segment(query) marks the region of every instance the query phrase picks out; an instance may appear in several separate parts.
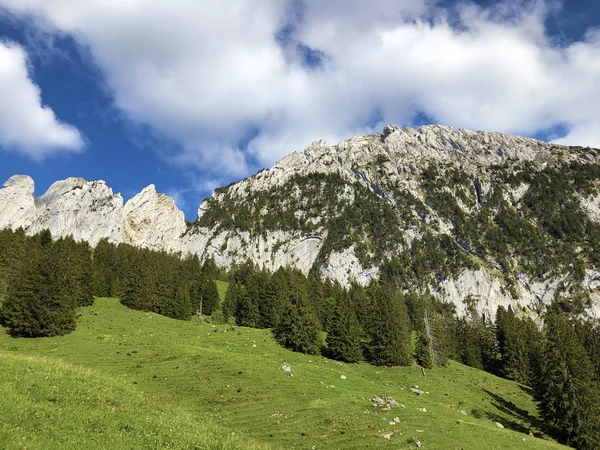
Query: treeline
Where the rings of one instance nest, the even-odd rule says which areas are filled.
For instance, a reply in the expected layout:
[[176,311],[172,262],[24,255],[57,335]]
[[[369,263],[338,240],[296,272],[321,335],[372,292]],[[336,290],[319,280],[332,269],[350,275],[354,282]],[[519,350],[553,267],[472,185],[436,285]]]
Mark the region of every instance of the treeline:
[[484,324],[488,334],[494,337],[492,350],[496,356],[486,370],[530,387],[537,402],[541,418],[554,429],[549,430],[560,441],[580,449],[600,449],[600,328],[597,322],[590,320],[583,320],[569,311],[564,304],[554,302],[544,313],[542,329],[529,318],[519,318],[513,311],[498,307],[495,324]]
[[53,241],[50,232],[46,230],[32,237],[26,236],[23,230],[13,231],[6,229],[0,231],[0,324],[8,328],[11,335],[26,337],[41,337],[67,334],[74,330],[76,325],[76,308],[93,304],[93,298],[111,296],[120,298],[124,305],[136,309],[155,312],[173,318],[187,320],[194,314],[210,315],[221,306],[215,282],[219,272],[213,260],[207,260],[202,266],[197,256],[181,259],[176,255],[136,248],[125,244],[115,245],[103,240],[93,250],[86,242],[76,242],[71,236]]
[[188,320],[194,313],[209,316],[220,307],[218,292],[215,282],[220,273],[213,260],[209,258],[202,266],[196,254],[183,259],[177,255],[137,248],[126,244],[114,245],[102,239],[93,251],[93,272],[92,291],[96,297],[118,297],[124,305],[137,310],[150,311],[175,319]]
[[[328,357],[349,362],[367,361],[376,365],[408,365],[414,363],[412,332],[416,331],[432,352],[435,360],[442,362],[449,356],[452,345],[447,345],[451,337],[452,309],[428,296],[404,295],[389,283],[374,284],[366,288],[356,285],[347,290],[336,284],[312,276],[306,277],[299,271],[288,267],[280,268],[273,273],[257,268],[250,261],[233,267],[229,273],[229,287],[222,307],[224,320],[235,321],[236,325],[260,328],[272,328],[276,340],[285,347],[297,351],[310,354],[322,353]],[[424,317],[428,315],[429,323],[435,324],[436,336],[426,328]]]
[[78,243],[70,237],[53,240],[49,231],[44,231],[32,237],[26,237],[23,231],[0,230],[0,324],[8,328],[10,333],[15,336],[34,337],[62,335],[74,331],[76,324],[76,308],[93,304],[93,296],[90,288],[92,280],[92,262],[90,249],[87,243]]

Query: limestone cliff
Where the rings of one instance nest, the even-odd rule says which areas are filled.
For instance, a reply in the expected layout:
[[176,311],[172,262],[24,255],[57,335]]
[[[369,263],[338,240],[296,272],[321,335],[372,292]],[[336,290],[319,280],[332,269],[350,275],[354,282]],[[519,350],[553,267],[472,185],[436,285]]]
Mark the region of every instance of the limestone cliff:
[[33,201],[33,182],[29,177],[13,176],[0,191],[0,227],[24,227],[29,234],[48,227],[54,236],[71,235],[95,245],[100,238],[151,248],[215,258],[218,265],[228,266],[248,258],[271,271],[289,264],[308,274],[309,270],[346,285],[355,280],[363,284],[378,276],[394,276],[402,288],[429,293],[454,304],[462,315],[470,306],[491,317],[499,304],[527,309],[531,314],[554,298],[575,299],[585,305],[591,315],[600,312],[600,151],[588,148],[566,147],[502,133],[478,132],[433,125],[416,129],[387,126],[382,133],[356,137],[333,146],[321,140],[245,180],[217,190],[198,207],[198,219],[189,229],[173,201],[149,186],[126,203],[104,183],[73,178],[55,183],[44,195]]
[[[288,263],[307,273],[312,269],[347,286],[353,279],[363,284],[380,275],[379,265],[385,260],[399,258],[413,271],[423,271],[406,279],[410,288],[425,291],[456,305],[461,314],[471,305],[491,317],[499,304],[533,310],[557,297],[584,297],[592,315],[600,311],[596,284],[600,274],[592,249],[589,232],[595,233],[599,217],[600,153],[595,149],[567,147],[502,133],[477,132],[434,125],[416,129],[388,126],[379,134],[359,136],[332,146],[323,140],[308,146],[304,152],[289,154],[271,168],[216,192],[199,207],[197,224],[183,238],[182,250],[212,257],[224,267],[247,257],[269,269]],[[586,224],[580,230],[561,223],[570,218]],[[555,212],[545,218],[542,203]],[[418,260],[427,260],[427,267],[418,267]],[[585,181],[572,183],[568,178]],[[533,243],[526,241],[531,233]]]
[[0,189],[0,229],[9,227],[13,229],[28,227],[34,221],[36,209],[33,196],[34,190],[34,182],[29,176],[15,175],[5,182],[2,189]]
[[180,251],[180,237],[186,229],[183,213],[177,209],[173,200],[161,194],[156,193],[155,187],[150,185],[124,205],[121,194],[114,194],[104,181],[87,181],[81,178],[71,178],[56,182],[40,197],[34,199],[34,183],[30,177],[17,175],[8,180],[0,191],[0,228],[10,227],[14,229],[22,227],[30,236],[48,228],[55,239],[71,235],[77,240],[88,241],[93,247],[104,237],[113,243],[127,243],[132,245],[157,250]]
[[181,238],[186,230],[184,215],[177,207],[172,198],[157,193],[154,185],[150,185],[126,203],[124,209],[124,231],[123,242],[133,245],[156,250],[165,250],[171,252],[179,252],[181,248]]

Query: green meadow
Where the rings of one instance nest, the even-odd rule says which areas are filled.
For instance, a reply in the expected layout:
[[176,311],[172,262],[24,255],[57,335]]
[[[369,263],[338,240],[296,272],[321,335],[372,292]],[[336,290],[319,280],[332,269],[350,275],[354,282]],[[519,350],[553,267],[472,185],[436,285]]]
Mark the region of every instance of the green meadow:
[[[11,338],[0,328],[0,449],[162,448],[207,449],[217,448],[348,449],[358,448],[423,449],[540,449],[564,448],[548,438],[527,388],[451,361],[447,367],[428,370],[424,377],[419,367],[382,368],[363,364],[345,364],[317,356],[308,356],[283,349],[274,341],[270,331],[207,323],[178,321],[154,314],[127,309],[115,299],[98,298],[93,306],[80,308],[77,329],[68,336],[35,339]],[[389,410],[371,405],[373,396],[392,398],[399,404]],[[414,386],[424,392],[420,395],[410,390]],[[290,373],[281,369],[284,364],[292,368]],[[219,284],[221,294],[227,286]]]

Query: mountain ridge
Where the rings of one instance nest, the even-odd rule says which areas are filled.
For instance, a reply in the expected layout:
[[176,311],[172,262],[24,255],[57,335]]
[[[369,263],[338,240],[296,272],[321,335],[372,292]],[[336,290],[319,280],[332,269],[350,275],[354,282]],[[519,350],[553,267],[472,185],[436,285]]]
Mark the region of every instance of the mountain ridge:
[[[429,293],[454,304],[461,315],[472,305],[481,313],[493,317],[497,305],[526,309],[529,314],[558,296],[582,297],[588,314],[600,313],[600,275],[598,263],[594,260],[595,236],[600,217],[600,150],[580,147],[567,147],[503,133],[474,131],[435,125],[403,129],[389,124],[381,133],[354,137],[333,146],[322,140],[284,157],[272,167],[234,184],[218,189],[200,204],[197,221],[189,228],[173,200],[149,186],[126,203],[102,181],[90,182],[75,177],[54,184],[32,204],[33,180],[24,176],[11,177],[0,191],[0,228],[22,226],[31,234],[48,227],[56,238],[69,234],[94,246],[101,238],[157,250],[196,254],[202,259],[212,256],[221,267],[248,259],[269,270],[290,264],[307,274],[311,271],[346,285],[354,281],[364,284],[383,274],[382,264],[400,258],[410,274],[403,274],[405,287]],[[558,205],[556,217],[547,216],[535,204]],[[544,257],[557,263],[544,274]],[[567,222],[575,220],[583,223],[583,230]],[[427,262],[421,267],[414,266],[419,258]],[[569,258],[579,266],[571,269]]]

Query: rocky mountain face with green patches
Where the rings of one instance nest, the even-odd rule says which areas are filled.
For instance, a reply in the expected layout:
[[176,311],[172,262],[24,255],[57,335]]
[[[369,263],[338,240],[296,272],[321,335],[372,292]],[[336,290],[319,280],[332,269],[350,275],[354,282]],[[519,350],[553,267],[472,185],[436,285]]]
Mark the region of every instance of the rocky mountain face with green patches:
[[269,269],[291,264],[306,273],[312,271],[348,286],[353,280],[366,285],[372,277],[393,276],[404,289],[427,292],[455,304],[460,314],[470,306],[491,317],[499,305],[524,308],[533,314],[556,297],[593,315],[600,312],[598,290],[600,286],[599,258],[600,242],[600,153],[597,149],[561,146],[501,133],[475,132],[439,126],[425,126],[415,130],[388,126],[379,134],[356,137],[333,146],[322,140],[279,161],[275,166],[241,182],[219,189],[199,207],[198,219],[182,239],[182,250],[215,257],[217,263],[225,266],[248,258]]
[[[600,314],[600,153],[597,149],[561,146],[506,134],[460,130],[439,126],[426,126],[416,129],[388,126],[379,134],[359,136],[333,146],[322,140],[245,180],[217,190],[199,208],[197,221],[186,228],[182,214],[167,197],[147,189],[124,205],[103,182],[80,183],[79,191],[66,188],[31,202],[33,187],[19,178],[0,190],[0,226],[23,226],[30,233],[45,225],[56,235],[70,234],[93,243],[104,236],[112,241],[214,258],[218,265],[227,266],[249,259],[271,271],[287,264],[348,285],[354,281],[364,284],[379,276],[392,277],[402,289],[431,294],[455,305],[461,315],[471,306],[491,318],[499,305],[523,308],[533,315],[555,298],[592,315]],[[100,229],[94,227],[99,213],[106,224]]]

